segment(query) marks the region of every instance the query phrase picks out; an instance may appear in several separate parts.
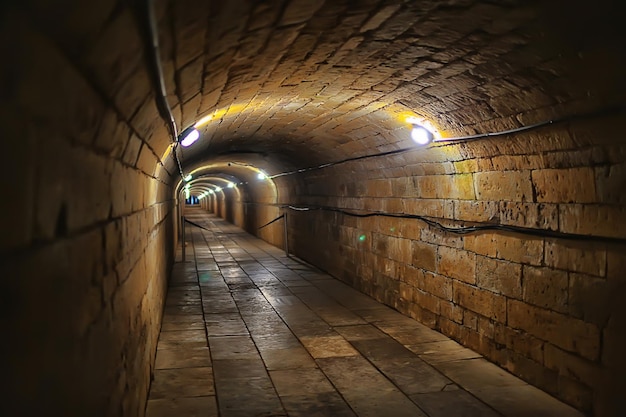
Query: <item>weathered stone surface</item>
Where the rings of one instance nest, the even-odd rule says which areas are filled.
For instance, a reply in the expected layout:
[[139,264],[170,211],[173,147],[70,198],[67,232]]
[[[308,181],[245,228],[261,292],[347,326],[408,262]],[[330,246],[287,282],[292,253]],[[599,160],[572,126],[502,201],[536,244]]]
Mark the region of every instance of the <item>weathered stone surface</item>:
[[522,294],[521,277],[521,273],[522,269],[520,265],[509,262],[501,261],[478,255],[476,267],[477,286],[512,298],[520,299]]
[[538,202],[567,203],[590,203],[596,201],[595,181],[593,168],[576,168],[578,169],[560,170],[536,170],[532,172],[532,178]]
[[562,348],[591,360],[596,360],[599,354],[600,346],[600,333],[597,326],[567,316],[562,314],[531,306],[515,300],[507,301],[508,325],[514,328],[523,330],[541,339],[552,343]]
[[444,275],[472,284],[476,283],[476,257],[473,253],[442,246],[438,250],[438,259],[437,272]]
[[532,192],[532,188],[530,180],[530,173],[522,171],[520,172],[511,171],[497,172],[481,172],[474,174],[477,199],[499,201],[505,200],[510,201],[533,202]]
[[455,281],[453,285],[454,297],[454,302],[472,311],[500,322],[506,321],[506,300],[503,296],[462,283],[459,283]]
[[568,274],[564,271],[555,270],[547,268],[540,268],[524,266],[523,271],[523,297],[524,301],[537,306],[564,313],[568,312],[570,301],[568,295],[570,292],[568,286]]

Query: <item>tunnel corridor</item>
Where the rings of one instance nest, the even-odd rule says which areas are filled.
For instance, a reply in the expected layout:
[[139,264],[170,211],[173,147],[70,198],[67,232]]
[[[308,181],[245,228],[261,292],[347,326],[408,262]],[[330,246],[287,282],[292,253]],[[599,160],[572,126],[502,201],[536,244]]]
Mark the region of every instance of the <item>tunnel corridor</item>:
[[[536,415],[582,415],[605,417],[626,415],[626,113],[626,49],[625,8],[619,0],[578,1],[502,0],[93,0],[6,0],[0,3],[0,133],[5,157],[0,165],[3,195],[0,241],[0,323],[5,332],[1,355],[6,385],[0,405],[0,415],[133,416],[157,415],[153,404],[172,404],[160,377],[170,371],[162,344],[177,345],[177,336],[201,337],[208,351],[189,358],[215,386],[202,388],[197,396],[218,398],[201,413],[228,415],[227,397],[220,403],[220,379],[237,379],[237,371],[218,368],[237,351],[211,346],[212,330],[231,329],[253,345],[263,387],[271,379],[270,412],[298,415],[316,392],[324,398],[314,411],[322,415],[383,415],[366,380],[349,384],[331,363],[299,334],[298,314],[309,310],[358,362],[370,364],[365,373],[389,389],[389,403],[405,404],[411,415],[499,415],[537,405]],[[289,329],[306,367],[276,368],[255,335],[252,316],[266,312]],[[445,356],[451,345],[465,364],[478,363],[523,389],[507,391],[505,386],[478,388],[448,372],[435,358]],[[424,372],[432,371],[459,393],[413,390]],[[416,368],[397,369],[397,363],[377,356],[385,343]],[[385,326],[385,320],[358,313],[362,302],[401,325],[401,330]],[[419,351],[423,336],[441,340],[432,354]],[[311,391],[290,386],[296,375],[311,379]],[[343,312],[336,317],[325,314],[328,305]],[[520,396],[531,391],[547,403]],[[216,278],[215,288],[201,279],[204,275]],[[251,400],[252,389],[233,402]],[[333,322],[338,317],[350,317],[346,325]]]

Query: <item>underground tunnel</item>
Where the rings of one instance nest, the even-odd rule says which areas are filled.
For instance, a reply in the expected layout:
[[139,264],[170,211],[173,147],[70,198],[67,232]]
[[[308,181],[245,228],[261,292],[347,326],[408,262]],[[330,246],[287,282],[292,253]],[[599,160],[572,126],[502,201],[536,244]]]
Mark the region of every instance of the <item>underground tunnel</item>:
[[0,129],[5,155],[0,165],[3,195],[0,241],[3,383],[2,415],[125,416],[626,416],[626,278],[626,183],[624,7],[618,1],[362,0],[136,0],[6,0],[0,6]]

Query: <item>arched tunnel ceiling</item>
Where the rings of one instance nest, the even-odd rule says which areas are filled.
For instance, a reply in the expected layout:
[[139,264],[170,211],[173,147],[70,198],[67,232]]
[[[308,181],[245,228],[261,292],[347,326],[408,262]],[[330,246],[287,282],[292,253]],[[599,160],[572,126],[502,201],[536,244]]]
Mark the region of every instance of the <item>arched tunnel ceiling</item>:
[[347,1],[335,0],[251,1],[157,0],[158,26],[168,99],[181,130],[210,114],[214,118],[201,129],[201,140],[181,152],[185,170],[230,153],[278,162],[281,167],[300,167],[410,146],[409,127],[404,119],[411,113],[426,118],[446,136],[506,129],[593,109],[623,100],[625,87],[622,79],[624,46],[619,42],[616,2],[601,1],[593,6],[577,2],[436,0],[402,1]]

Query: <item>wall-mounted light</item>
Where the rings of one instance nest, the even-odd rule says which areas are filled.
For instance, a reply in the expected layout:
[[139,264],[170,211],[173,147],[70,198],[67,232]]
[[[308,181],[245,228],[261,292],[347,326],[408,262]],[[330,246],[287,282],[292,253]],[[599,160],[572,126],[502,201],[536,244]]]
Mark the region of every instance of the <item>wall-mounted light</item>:
[[221,187],[216,187],[215,192],[219,192],[223,190],[222,189]]
[[438,137],[436,130],[429,121],[423,118],[415,116],[410,116],[406,118],[406,122],[412,125],[411,135],[411,139],[417,144],[422,146],[432,142]]
[[229,188],[234,188],[235,186],[235,184],[231,182],[229,182],[227,186]]
[[208,189],[209,194],[214,194],[214,191],[210,189],[209,191]]
[[190,175],[189,173],[186,177],[185,175],[184,181],[188,182],[191,181],[192,177],[191,173]]
[[414,124],[411,133],[411,137],[414,142],[420,145],[425,145],[433,141],[434,137],[433,133],[424,127],[420,125]]
[[198,140],[198,139],[200,135],[198,131],[194,128],[192,128],[184,131],[181,135],[182,139],[181,138],[180,143],[183,147],[187,147],[191,145]]
[[257,178],[260,180],[263,180],[267,178],[267,176],[264,172],[260,172],[257,174]]

